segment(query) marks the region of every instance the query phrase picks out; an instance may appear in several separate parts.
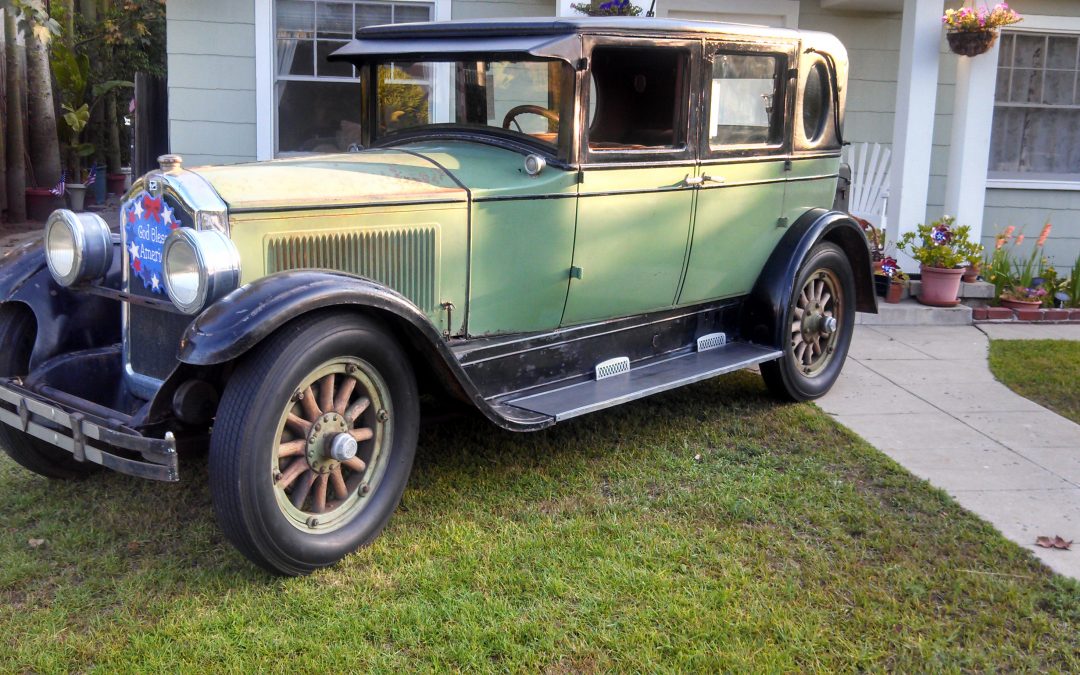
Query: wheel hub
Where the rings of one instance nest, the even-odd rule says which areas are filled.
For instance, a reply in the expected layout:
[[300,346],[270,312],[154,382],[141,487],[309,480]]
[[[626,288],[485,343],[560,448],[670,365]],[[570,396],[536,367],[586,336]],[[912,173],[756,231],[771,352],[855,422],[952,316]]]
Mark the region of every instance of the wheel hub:
[[350,427],[344,417],[336,412],[330,412],[323,415],[312,427],[307,438],[306,458],[311,468],[319,474],[330,473],[336,465],[355,456],[357,451],[357,441],[348,434]]

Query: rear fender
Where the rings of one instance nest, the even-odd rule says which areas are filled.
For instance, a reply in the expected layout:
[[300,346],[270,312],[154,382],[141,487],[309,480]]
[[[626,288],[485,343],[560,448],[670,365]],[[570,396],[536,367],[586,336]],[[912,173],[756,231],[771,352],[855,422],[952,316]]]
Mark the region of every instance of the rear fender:
[[838,245],[849,259],[855,280],[856,311],[877,314],[877,303],[874,291],[869,246],[863,231],[849,214],[821,209],[814,209],[807,212],[794,223],[773,252],[744,305],[742,320],[742,334],[757,343],[781,348],[785,346],[783,318],[792,297],[794,280],[812,248],[820,242],[827,241]]

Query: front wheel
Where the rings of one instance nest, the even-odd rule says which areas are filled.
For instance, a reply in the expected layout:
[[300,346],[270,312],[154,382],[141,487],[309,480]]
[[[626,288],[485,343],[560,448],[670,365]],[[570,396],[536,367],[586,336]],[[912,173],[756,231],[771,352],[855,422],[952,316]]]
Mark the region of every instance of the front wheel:
[[382,531],[401,499],[415,455],[419,409],[416,382],[408,360],[380,325],[363,317],[336,314],[296,320],[251,352],[238,366],[225,390],[212,434],[210,459],[211,489],[218,520],[229,540],[251,561],[277,574],[300,575],[331,565],[372,540]]
[[783,356],[777,360],[762,364],[761,371],[767,387],[775,395],[788,400],[805,401],[821,397],[832,387],[841,372],[850,344],[855,318],[855,285],[850,263],[840,248],[824,241],[812,249],[795,279],[791,301],[786,309],[782,324],[785,340]]

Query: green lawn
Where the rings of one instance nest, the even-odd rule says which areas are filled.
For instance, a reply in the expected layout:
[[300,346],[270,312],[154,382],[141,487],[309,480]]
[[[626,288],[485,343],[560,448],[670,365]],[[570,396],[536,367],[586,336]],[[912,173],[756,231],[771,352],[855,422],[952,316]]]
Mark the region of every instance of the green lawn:
[[766,397],[758,376],[741,373],[529,435],[513,435],[468,418],[423,431],[418,461],[403,507],[380,540],[335,568],[304,579],[274,579],[253,569],[221,539],[214,524],[201,459],[185,463],[183,484],[161,485],[107,473],[76,484],[47,483],[0,459],[0,671],[368,671],[459,670],[553,672],[692,670],[1080,670],[1080,584],[1054,576],[1021,549],[807,405],[778,405]]
[[992,340],[990,347],[990,367],[995,376],[1015,392],[1044,406],[1080,424],[1080,342],[1060,340]]

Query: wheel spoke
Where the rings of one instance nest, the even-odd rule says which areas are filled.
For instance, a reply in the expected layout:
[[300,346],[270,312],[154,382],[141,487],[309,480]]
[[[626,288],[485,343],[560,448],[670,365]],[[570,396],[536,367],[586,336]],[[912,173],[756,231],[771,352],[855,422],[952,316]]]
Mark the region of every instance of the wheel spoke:
[[328,474],[320,474],[315,483],[315,491],[313,503],[313,511],[320,514],[326,511],[326,505],[328,478]]
[[306,437],[312,427],[312,423],[290,412],[287,416],[286,421],[286,425],[297,434],[301,436]]
[[347,424],[352,425],[356,422],[354,421],[370,406],[370,399],[366,397],[361,397],[346,410],[343,415]]
[[357,383],[356,379],[352,377],[345,377],[334,401],[333,409],[343,417],[347,417],[347,407],[352,394]]
[[354,429],[348,432],[356,441],[361,442],[371,439],[374,435],[373,430],[365,427],[365,428]]
[[305,502],[316,479],[317,475],[314,471],[309,470],[297,483],[291,495],[291,501],[294,507],[301,510]]
[[797,346],[795,351],[796,359],[801,363],[805,363],[804,357],[809,343],[803,342]]
[[362,470],[354,472],[352,475],[350,475],[346,482],[346,490],[348,494],[354,493],[359,487],[363,481],[365,475]]
[[308,421],[314,422],[320,417],[322,413],[316,401],[311,387],[309,386],[303,392],[300,401],[304,414]]
[[345,482],[342,473],[340,466],[334,466],[330,474],[330,480],[336,496],[340,500],[346,499],[349,493]]
[[794,321],[791,325],[791,333],[802,333],[802,321]]
[[[358,474],[362,474],[366,469],[366,465],[364,461],[357,457],[354,457],[341,463],[341,465],[349,468]],[[350,481],[353,479],[350,476]]]
[[823,292],[820,302],[822,307],[827,306],[832,296],[827,290]]
[[802,333],[798,332],[793,335],[793,340],[792,342],[793,346],[798,345],[804,342],[804,337]]
[[334,409],[335,374],[331,373],[322,378],[319,384],[319,406],[322,411],[328,412]]
[[276,486],[282,489],[287,489],[296,479],[301,474],[309,468],[306,458],[301,457],[294,460],[281,475],[276,484]]
[[296,440],[279,444],[278,455],[279,460],[287,457],[305,454],[307,443],[304,439]]
[[801,307],[798,306],[794,308],[794,319],[800,319],[805,315],[805,310]]

